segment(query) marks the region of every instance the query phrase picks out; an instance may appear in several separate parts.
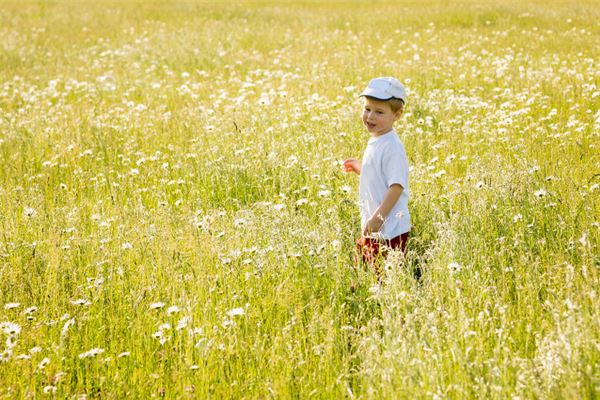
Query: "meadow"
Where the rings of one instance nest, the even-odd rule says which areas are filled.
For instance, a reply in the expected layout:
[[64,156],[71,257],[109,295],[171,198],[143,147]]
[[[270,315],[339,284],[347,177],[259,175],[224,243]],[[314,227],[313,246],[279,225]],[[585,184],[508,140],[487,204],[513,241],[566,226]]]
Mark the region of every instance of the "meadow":
[[[600,393],[600,11],[596,1],[388,1],[274,2],[0,0],[0,398],[57,398],[414,399],[576,399],[597,398]],[[385,262],[385,279],[380,285],[371,270],[353,268],[352,252],[360,230],[356,176],[342,172],[341,160],[360,157],[369,136],[361,124],[359,92],[375,76],[396,76],[408,89],[406,112],[396,127],[409,155],[413,228],[406,255],[394,253]]]

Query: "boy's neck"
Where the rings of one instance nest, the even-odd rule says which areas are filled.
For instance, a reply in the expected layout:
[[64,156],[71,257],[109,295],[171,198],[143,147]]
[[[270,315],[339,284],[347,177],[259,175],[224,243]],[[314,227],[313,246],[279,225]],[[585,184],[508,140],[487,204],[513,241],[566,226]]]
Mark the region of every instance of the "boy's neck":
[[394,128],[392,127],[384,133],[378,134],[371,133],[371,137],[374,138],[380,137],[386,135],[391,132],[394,131]]

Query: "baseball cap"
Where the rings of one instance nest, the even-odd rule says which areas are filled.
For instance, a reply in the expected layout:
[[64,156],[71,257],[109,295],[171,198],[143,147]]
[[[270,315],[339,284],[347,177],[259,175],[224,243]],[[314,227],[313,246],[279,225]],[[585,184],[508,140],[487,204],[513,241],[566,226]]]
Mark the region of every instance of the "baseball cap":
[[359,96],[363,96],[372,97],[381,100],[388,100],[392,98],[400,99],[406,104],[406,91],[403,85],[396,79],[392,77],[380,77],[371,80],[366,88]]

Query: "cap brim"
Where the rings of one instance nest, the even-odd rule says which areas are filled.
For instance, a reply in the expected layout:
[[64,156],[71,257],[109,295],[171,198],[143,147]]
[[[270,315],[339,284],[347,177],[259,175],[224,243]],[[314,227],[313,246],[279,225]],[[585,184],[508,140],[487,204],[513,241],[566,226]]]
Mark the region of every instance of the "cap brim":
[[395,97],[387,95],[381,93],[380,91],[374,90],[370,88],[366,88],[359,96],[360,97],[370,97],[381,100],[389,100]]

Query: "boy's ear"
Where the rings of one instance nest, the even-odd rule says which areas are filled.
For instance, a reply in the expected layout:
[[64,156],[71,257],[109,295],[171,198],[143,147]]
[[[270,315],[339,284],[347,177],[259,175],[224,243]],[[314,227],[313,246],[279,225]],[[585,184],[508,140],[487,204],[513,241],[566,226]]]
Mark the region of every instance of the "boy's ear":
[[403,109],[399,109],[395,114],[394,121],[398,120],[402,115],[403,113]]

